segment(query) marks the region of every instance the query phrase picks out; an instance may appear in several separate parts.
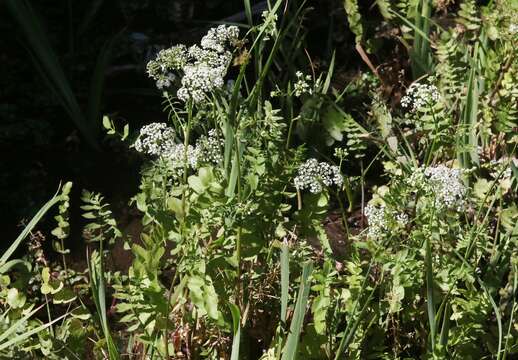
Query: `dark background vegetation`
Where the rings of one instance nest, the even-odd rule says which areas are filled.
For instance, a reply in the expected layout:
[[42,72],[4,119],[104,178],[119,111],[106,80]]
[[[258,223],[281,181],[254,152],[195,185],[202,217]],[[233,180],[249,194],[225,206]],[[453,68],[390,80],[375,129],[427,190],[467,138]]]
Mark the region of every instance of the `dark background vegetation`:
[[[105,136],[101,126],[101,117],[97,119],[99,150],[95,150],[87,144],[42,78],[33,61],[30,48],[23,33],[4,4],[0,3],[0,32],[3,36],[0,51],[0,223],[2,230],[2,248],[8,246],[20,231],[20,224],[28,220],[56,190],[60,182],[73,181],[72,212],[72,231],[81,227],[73,224],[79,221],[79,195],[82,188],[103,193],[120,219],[127,212],[128,199],[137,192],[140,158],[123,144]],[[159,49],[178,43],[191,43],[197,41],[215,21],[229,21],[245,22],[243,14],[243,3],[239,0],[150,0],[146,1],[128,0],[105,1],[101,0],[24,0],[29,3],[40,20],[81,107],[87,107],[90,82],[98,53],[105,43],[116,36],[115,44],[108,64],[104,70],[105,81],[102,91],[101,113],[110,115],[118,126],[128,123],[133,135],[145,123],[167,120],[162,111],[162,98],[145,72],[145,65]],[[307,47],[315,64],[327,61],[336,47],[339,67],[335,77],[339,87],[360,64],[340,1],[327,0],[310,2],[314,10],[309,13]],[[254,1],[259,19],[264,1]],[[373,12],[372,18],[380,16]]]

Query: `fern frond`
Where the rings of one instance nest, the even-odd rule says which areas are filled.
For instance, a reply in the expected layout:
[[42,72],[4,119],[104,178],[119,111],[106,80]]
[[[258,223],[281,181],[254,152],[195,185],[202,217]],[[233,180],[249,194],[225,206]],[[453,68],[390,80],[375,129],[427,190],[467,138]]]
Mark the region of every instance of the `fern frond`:
[[363,36],[363,28],[361,16],[359,9],[357,0],[344,0],[344,7],[347,17],[351,31],[355,34],[355,39],[356,43],[361,43]]
[[108,240],[109,243],[113,243],[116,238],[122,237],[122,234],[118,228],[108,204],[104,202],[104,198],[99,194],[83,190],[81,199],[85,205],[80,208],[86,212],[82,216],[87,219],[92,221],[84,227],[84,232],[85,236],[89,242],[98,242]]
[[460,5],[460,9],[458,13],[458,20],[457,18],[458,23],[462,25],[469,31],[475,32],[480,28],[481,22],[475,0],[464,0]]

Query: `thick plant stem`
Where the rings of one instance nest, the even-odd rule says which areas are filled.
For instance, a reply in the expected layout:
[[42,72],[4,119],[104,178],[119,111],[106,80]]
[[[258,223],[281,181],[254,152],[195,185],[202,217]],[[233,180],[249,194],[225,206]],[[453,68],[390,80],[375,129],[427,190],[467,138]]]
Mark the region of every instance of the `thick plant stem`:
[[[185,224],[186,208],[187,186],[188,160],[188,149],[190,136],[192,117],[192,111],[193,105],[191,99],[187,106],[188,113],[187,120],[184,131],[183,173],[182,180],[182,215],[181,228],[180,230],[183,238],[185,235]],[[164,337],[165,353],[166,359],[170,359],[168,342],[169,343],[169,313],[171,305],[171,299],[173,288],[177,278],[178,273],[176,271],[175,273],[169,289],[166,317],[166,321]]]

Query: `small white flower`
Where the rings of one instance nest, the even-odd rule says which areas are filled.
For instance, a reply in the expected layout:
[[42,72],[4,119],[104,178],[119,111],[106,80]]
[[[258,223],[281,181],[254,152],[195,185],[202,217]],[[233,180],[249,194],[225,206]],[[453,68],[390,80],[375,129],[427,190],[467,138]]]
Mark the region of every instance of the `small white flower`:
[[296,97],[299,97],[304,94],[312,94],[312,89],[309,84],[309,81],[311,81],[311,76],[309,75],[304,76],[302,72],[298,71],[296,73],[297,81],[294,85],[294,92]]
[[171,147],[175,145],[174,139],[175,133],[173,129],[169,127],[164,123],[152,123],[141,128],[139,137],[138,137],[133,146],[139,152],[154,156],[161,156],[168,151]]
[[277,14],[267,10],[265,10],[261,15],[263,19],[263,23],[260,28],[260,31],[264,31],[265,36],[264,36],[263,40],[266,41],[270,39],[271,37],[275,36],[277,32],[276,23],[278,19]]
[[206,94],[211,92],[216,88],[221,88],[224,83],[224,76],[227,70],[223,67],[211,67],[204,63],[199,63],[195,65],[188,65],[184,67],[184,75],[181,81],[183,87],[178,90],[177,96],[180,100],[185,101],[191,99],[196,103],[200,102],[204,99]]
[[239,30],[237,26],[233,26],[219,25],[218,27],[210,29],[206,35],[202,39],[200,44],[204,49],[208,49],[213,50],[220,53],[224,52],[227,44],[233,46],[234,46],[239,36]]
[[313,193],[320,193],[324,189],[322,185],[329,186],[335,185],[340,187],[343,183],[343,178],[338,167],[324,162],[319,162],[314,158],[308,160],[299,167],[297,175],[294,180],[295,186],[298,190],[308,189]]
[[364,214],[367,218],[368,222],[367,235],[373,238],[378,238],[388,231],[388,223],[386,215],[385,206],[383,205],[379,206],[375,206],[369,203],[364,209]]
[[186,160],[188,165],[193,169],[197,169],[199,155],[198,154],[198,150],[189,144],[187,148],[187,153],[185,153],[185,148],[184,144],[176,144],[169,148],[167,152],[162,155],[166,160],[170,161],[170,165],[174,168],[183,169],[184,165],[184,160]]
[[196,103],[203,102],[209,93],[223,86],[228,67],[232,60],[232,53],[229,48],[236,46],[239,35],[239,29],[235,26],[221,25],[209,30],[200,43],[201,47],[194,45],[188,49],[183,45],[178,45],[159,52],[155,60],[149,62],[147,66],[148,74],[155,80],[158,89],[168,89],[176,78],[175,73],[179,74],[181,86],[177,92],[177,97],[184,102],[191,100]]
[[174,79],[173,71],[181,70],[188,62],[188,55],[186,47],[183,45],[177,45],[167,49],[161,50],[157,55],[155,60],[149,61],[147,65],[147,74],[156,81],[159,89],[169,87]]
[[518,24],[514,24],[514,23],[509,25],[509,33],[513,34],[517,34],[518,32]]
[[230,65],[232,58],[232,53],[229,51],[216,52],[212,50],[208,49],[201,48],[196,45],[192,45],[188,50],[188,54],[195,64],[204,64],[210,67],[219,68],[225,68]]
[[186,149],[184,144],[174,142],[175,133],[173,129],[169,127],[164,123],[152,123],[141,128],[139,136],[133,145],[136,150],[142,153],[160,158],[167,161],[168,166],[174,169],[175,177],[182,176],[185,162],[190,168],[195,169],[202,163],[219,163],[223,161],[222,148],[224,144],[223,139],[219,137],[217,131],[213,129],[209,131],[208,136],[203,135],[197,140],[196,146],[188,145]]
[[400,227],[404,227],[408,224],[409,220],[409,218],[407,214],[403,212],[399,213],[396,213],[394,217],[395,220]]
[[401,103],[402,107],[409,109],[411,112],[415,113],[421,110],[427,110],[437,102],[438,102],[440,98],[440,94],[437,87],[433,85],[427,84],[413,83],[407,90],[405,96],[401,99]]
[[516,166],[518,166],[518,158],[513,158],[509,159],[508,157],[503,157],[497,160],[491,160],[489,164],[492,170],[490,174],[492,178],[497,179],[501,172],[500,180],[504,180],[512,178],[512,173],[511,162]]
[[202,135],[198,140],[196,144],[197,154],[199,163],[203,162],[208,163],[213,163],[217,164],[223,161],[222,149],[224,142],[222,138],[218,137],[217,131],[215,129],[211,129],[208,134],[208,136]]
[[437,209],[453,209],[460,211],[465,205],[465,197],[467,190],[462,180],[462,170],[450,168],[441,164],[440,165],[424,168],[416,169],[412,175],[408,180],[408,184],[424,191],[425,195],[434,197],[434,204]]

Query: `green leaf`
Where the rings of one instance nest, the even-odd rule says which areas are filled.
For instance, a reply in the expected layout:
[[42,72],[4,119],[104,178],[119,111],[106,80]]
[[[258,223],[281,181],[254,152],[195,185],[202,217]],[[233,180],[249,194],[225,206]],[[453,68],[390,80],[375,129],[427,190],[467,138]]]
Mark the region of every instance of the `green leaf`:
[[474,193],[478,198],[482,200],[485,199],[487,193],[491,188],[491,184],[488,180],[481,178],[477,180],[477,181],[474,185]]
[[207,277],[206,282],[204,286],[205,308],[209,317],[213,319],[217,320],[219,316],[218,307],[218,297],[214,287],[210,278]]
[[6,300],[8,305],[14,309],[23,307],[25,304],[26,300],[26,296],[22,293],[20,293],[17,288],[12,288],[8,290]]
[[174,197],[169,197],[166,202],[167,204],[167,208],[176,214],[178,218],[183,218],[184,214],[182,206],[182,200]]
[[198,176],[193,175],[188,178],[188,183],[191,189],[195,191],[198,194],[202,194],[205,190],[206,189],[202,181]]
[[126,140],[129,134],[129,124],[125,124],[123,128],[123,135],[121,140],[123,141]]
[[315,298],[312,305],[313,318],[315,330],[318,334],[322,335],[325,334],[326,324],[327,309],[328,309],[331,302],[329,295],[322,291],[322,294]]
[[56,293],[53,297],[53,303],[56,304],[66,304],[71,302],[75,300],[77,297],[75,294],[71,289],[67,288],[62,288],[61,290]]
[[77,318],[81,320],[89,320],[87,319],[91,318],[91,314],[89,312],[86,308],[82,306],[83,307],[79,307],[73,310],[70,314],[72,317]]
[[109,117],[105,115],[104,117],[103,115],[102,123],[103,127],[108,130],[111,130],[113,127],[112,123]]

